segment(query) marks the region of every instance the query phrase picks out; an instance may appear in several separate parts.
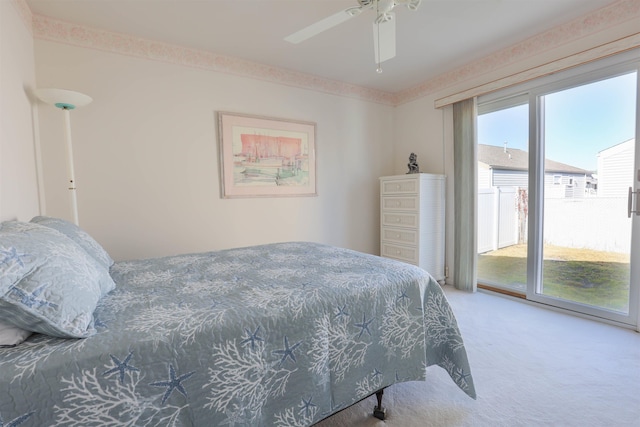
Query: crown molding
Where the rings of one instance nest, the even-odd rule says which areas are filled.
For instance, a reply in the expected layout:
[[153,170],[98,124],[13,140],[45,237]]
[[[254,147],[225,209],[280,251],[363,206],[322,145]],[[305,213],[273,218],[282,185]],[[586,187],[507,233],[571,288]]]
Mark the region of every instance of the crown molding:
[[252,78],[325,93],[350,97],[387,105],[393,105],[393,94],[312,75],[271,66],[197,49],[151,40],[62,21],[35,14],[33,18],[34,37],[41,39],[147,59],[159,61],[245,77]]
[[532,37],[480,59],[446,73],[406,90],[395,94],[394,103],[399,105],[465,82],[481,75],[487,74],[531,57],[551,50],[631,20],[640,20],[640,0],[620,0],[616,2],[574,20]]
[[165,62],[266,81],[319,92],[363,100],[386,105],[397,106],[449,88],[494,71],[602,31],[628,21],[640,19],[640,0],[620,0],[593,12],[463,66],[435,77],[406,90],[395,93],[386,92],[236,58],[217,54],[207,51],[190,48],[108,31],[58,20],[32,13],[25,0],[11,0],[36,38],[152,60]]

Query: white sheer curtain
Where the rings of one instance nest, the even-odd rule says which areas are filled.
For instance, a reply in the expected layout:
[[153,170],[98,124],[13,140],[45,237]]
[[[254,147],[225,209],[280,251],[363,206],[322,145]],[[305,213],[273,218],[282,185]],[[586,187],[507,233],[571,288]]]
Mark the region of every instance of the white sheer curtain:
[[477,184],[476,180],[477,168],[476,120],[477,112],[476,97],[453,104],[454,150],[454,208],[455,214],[454,223],[455,233],[454,237],[455,265],[453,277],[455,287],[466,291],[475,292],[477,288],[477,246],[476,241],[477,213]]

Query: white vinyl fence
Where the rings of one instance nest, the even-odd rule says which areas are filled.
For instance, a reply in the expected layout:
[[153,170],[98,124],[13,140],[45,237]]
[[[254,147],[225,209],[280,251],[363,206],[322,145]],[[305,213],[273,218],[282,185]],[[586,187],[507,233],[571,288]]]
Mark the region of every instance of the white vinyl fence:
[[627,197],[589,197],[580,199],[545,199],[544,243],[559,246],[575,248],[582,248],[603,251],[623,253],[629,253],[631,246],[631,220],[627,215]]
[[479,189],[478,194],[478,218],[477,237],[478,253],[481,253],[517,244],[519,238],[518,234],[517,189],[516,187],[494,187],[487,189]]
[[[631,242],[631,221],[627,216],[627,197],[588,197],[584,198],[545,198],[544,243],[559,246],[622,253],[629,253]],[[526,241],[526,209],[518,212],[518,189],[514,187],[495,187],[488,189],[479,189],[478,194],[478,254],[498,249]]]

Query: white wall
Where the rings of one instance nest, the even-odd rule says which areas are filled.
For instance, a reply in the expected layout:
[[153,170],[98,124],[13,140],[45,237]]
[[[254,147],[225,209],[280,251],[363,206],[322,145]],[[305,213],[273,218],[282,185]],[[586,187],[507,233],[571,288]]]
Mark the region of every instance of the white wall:
[[[452,107],[447,107],[440,109],[434,109],[435,93],[396,107],[394,116],[395,120],[394,174],[401,174],[407,171],[406,165],[410,151],[418,154],[418,161],[421,172],[429,173],[442,174],[446,175],[445,234],[445,264],[450,277],[453,273],[453,238],[454,234],[453,207],[453,136]],[[448,284],[451,278],[446,278]]]
[[[80,91],[94,98],[92,104],[71,112],[80,222],[116,259],[149,257],[291,240],[310,240],[379,254],[379,176],[390,174],[393,168],[393,107],[220,73],[36,39],[35,48],[37,80],[40,87],[56,87]],[[316,122],[317,174],[318,197],[221,199],[220,188],[216,110]],[[65,181],[62,112],[42,103],[39,107],[48,215],[70,218]]]
[[18,219],[28,220],[39,213],[39,208],[34,140],[33,111],[29,93],[35,86],[35,73],[33,51],[33,36],[12,1],[0,1],[0,154],[0,220]]

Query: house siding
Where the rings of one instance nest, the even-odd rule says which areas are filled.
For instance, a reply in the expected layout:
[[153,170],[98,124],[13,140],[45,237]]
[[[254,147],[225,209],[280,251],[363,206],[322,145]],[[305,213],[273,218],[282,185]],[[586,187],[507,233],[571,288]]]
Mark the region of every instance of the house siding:
[[492,188],[492,172],[490,166],[484,163],[480,162],[478,164],[478,188],[483,189]]
[[635,140],[629,140],[623,143],[607,149],[600,152],[598,156],[598,197],[626,197],[628,190],[633,184],[633,172],[634,150]]
[[[549,173],[548,173],[545,176],[545,197],[550,198],[581,198],[585,196],[586,184],[586,176],[583,174]],[[559,180],[555,178],[559,176]]]
[[[582,174],[554,173],[545,173],[545,193],[546,197],[563,198],[579,198],[584,197],[586,185],[586,176]],[[513,187],[528,188],[528,171],[500,170],[493,169],[493,186],[498,187]],[[559,176],[559,180],[556,180],[555,176]],[[479,188],[483,188],[479,184]]]
[[528,187],[528,172],[524,171],[506,170],[494,169],[493,178],[493,186],[500,187],[521,187],[525,188]]

